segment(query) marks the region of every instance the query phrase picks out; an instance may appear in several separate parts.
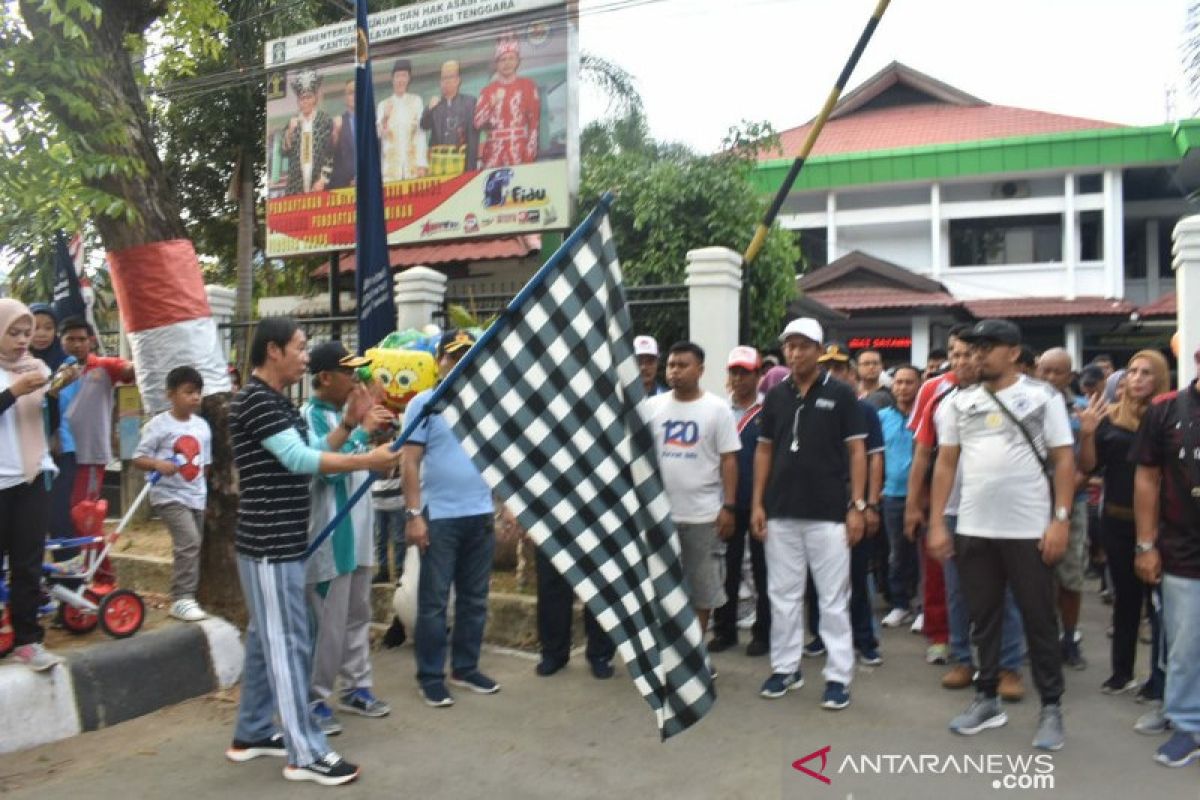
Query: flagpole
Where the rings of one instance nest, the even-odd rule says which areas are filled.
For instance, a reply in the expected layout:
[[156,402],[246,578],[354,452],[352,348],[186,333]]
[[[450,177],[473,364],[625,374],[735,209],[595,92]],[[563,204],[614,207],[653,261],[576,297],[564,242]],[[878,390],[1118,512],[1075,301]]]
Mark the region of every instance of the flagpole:
[[[588,216],[567,238],[513,299],[498,317],[436,387],[416,418],[407,421],[401,433],[391,445],[393,452],[398,451],[408,440],[415,429],[434,409],[445,396],[454,382],[479,354],[512,320],[515,313],[544,282],[552,271],[558,268],[576,246],[593,231],[598,221],[608,210],[614,198],[613,192],[606,192]],[[355,505],[369,489],[377,474],[372,472],[367,479],[349,498],[305,551],[304,558],[310,557],[332,533]]]
[[759,225],[752,240],[743,257],[744,266],[749,266],[755,259],[765,243],[768,232],[779,212],[826,122],[891,0],[879,0],[823,106],[813,123],[799,153],[774,198],[763,220]]

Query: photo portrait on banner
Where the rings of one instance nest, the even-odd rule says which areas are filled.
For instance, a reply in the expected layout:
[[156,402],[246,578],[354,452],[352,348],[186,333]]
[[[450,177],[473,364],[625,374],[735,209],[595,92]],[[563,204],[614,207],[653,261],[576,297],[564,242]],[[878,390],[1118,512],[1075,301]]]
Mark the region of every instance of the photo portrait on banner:
[[[423,36],[375,40],[370,43],[388,245],[564,229],[569,221],[569,174],[567,158],[571,103],[568,78],[571,43],[568,19],[561,4],[451,29],[452,37]],[[355,239],[355,66],[349,50],[336,56],[290,64],[271,71],[267,81],[267,250],[270,257],[353,248]],[[288,52],[282,43],[270,43],[268,51],[279,62]],[[405,14],[417,14],[422,6],[409,6]]]

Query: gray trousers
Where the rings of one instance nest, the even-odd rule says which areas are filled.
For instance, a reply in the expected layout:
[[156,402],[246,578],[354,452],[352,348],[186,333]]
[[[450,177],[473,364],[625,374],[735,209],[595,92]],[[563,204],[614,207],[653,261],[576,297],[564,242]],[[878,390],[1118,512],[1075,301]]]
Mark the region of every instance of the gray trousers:
[[369,625],[372,617],[370,597],[374,567],[360,567],[351,573],[341,575],[328,582],[323,598],[314,583],[308,586],[308,596],[317,628],[312,670],[311,695],[313,700],[325,700],[333,694],[339,673],[344,683],[343,691],[347,692],[357,688],[369,688],[373,685],[369,648]]
[[169,502],[152,506],[169,530],[173,543],[173,572],[171,590],[172,599],[195,598],[199,582],[201,545],[203,530],[204,511],[190,508],[179,502]]

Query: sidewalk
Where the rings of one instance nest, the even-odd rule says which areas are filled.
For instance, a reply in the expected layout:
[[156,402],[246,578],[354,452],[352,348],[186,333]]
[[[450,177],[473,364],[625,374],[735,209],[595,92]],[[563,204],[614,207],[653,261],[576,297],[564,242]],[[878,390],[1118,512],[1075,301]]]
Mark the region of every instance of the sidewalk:
[[[843,768],[846,757],[905,755],[978,760],[987,755],[1027,758],[1038,753],[1029,746],[1039,709],[1034,699],[1010,706],[1008,726],[973,737],[956,737],[945,723],[967,703],[969,694],[940,689],[941,668],[923,664],[924,640],[902,629],[883,631],[883,667],[857,669],[851,707],[837,714],[819,709],[821,660],[804,662],[806,686],[780,700],[762,700],[756,693],[769,668],[767,661],[732,650],[713,657],[720,671],[718,706],[697,727],[660,744],[652,715],[622,669],[611,681],[594,681],[579,653],[565,671],[549,678],[536,677],[530,655],[488,648],[481,666],[504,685],[496,696],[479,696],[457,689],[452,709],[428,709],[417,696],[412,647],[374,653],[376,689],[394,708],[389,718],[374,720],[340,714],[346,729],[331,745],[364,768],[362,780],[339,791],[339,797],[522,798],[656,797],[661,798],[815,798],[979,800],[992,795],[1000,774],[855,774]],[[236,705],[223,695],[192,701],[60,744],[0,757],[0,793],[8,798],[95,797],[281,798],[326,791],[284,782],[279,758],[234,765],[221,757],[231,735]],[[1160,798],[1200,797],[1200,767],[1171,770],[1152,763],[1152,752],[1163,739],[1136,734],[1130,725],[1146,709],[1128,697],[1102,696],[1098,686],[1107,675],[1106,608],[1089,587],[1084,609],[1084,650],[1092,665],[1084,672],[1068,671],[1065,701],[1068,739],[1065,750],[1050,756],[1055,797],[1085,800],[1129,795]],[[791,767],[792,763],[827,746],[829,787]],[[1045,788],[1015,793],[1051,797]],[[1144,647],[1137,662],[1144,673],[1147,662]],[[819,758],[804,765],[818,770]]]

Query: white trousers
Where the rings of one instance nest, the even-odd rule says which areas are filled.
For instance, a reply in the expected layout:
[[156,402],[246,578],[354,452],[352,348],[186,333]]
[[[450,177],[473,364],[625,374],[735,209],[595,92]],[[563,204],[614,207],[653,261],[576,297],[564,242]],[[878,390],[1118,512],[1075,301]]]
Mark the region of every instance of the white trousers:
[[804,639],[806,578],[810,568],[813,574],[820,610],[820,633],[827,651],[824,679],[849,685],[853,675],[854,653],[849,611],[850,585],[850,552],[846,539],[845,525],[841,523],[783,518],[768,520],[765,547],[771,615],[771,659],[773,673],[792,673],[800,667]]

